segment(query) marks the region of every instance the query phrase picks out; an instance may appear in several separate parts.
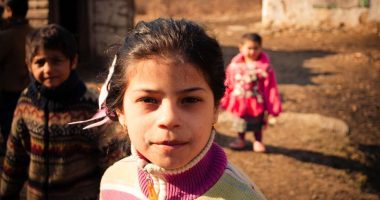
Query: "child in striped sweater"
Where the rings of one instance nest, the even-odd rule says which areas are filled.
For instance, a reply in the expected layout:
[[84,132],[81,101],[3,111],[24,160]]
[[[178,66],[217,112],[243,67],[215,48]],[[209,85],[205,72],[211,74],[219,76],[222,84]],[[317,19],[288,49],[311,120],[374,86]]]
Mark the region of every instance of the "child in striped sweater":
[[130,137],[132,155],[117,162],[109,168],[102,177],[100,198],[104,200],[115,199],[220,199],[265,199],[258,189],[243,174],[230,164],[222,148],[214,142],[213,124],[217,121],[219,101],[224,93],[224,82],[225,74],[221,49],[217,41],[207,35],[203,29],[194,22],[183,20],[164,19],[160,18],[150,22],[141,22],[126,36],[125,41],[116,54],[107,80],[100,94],[104,121],[112,119],[118,120]]
[[74,72],[77,62],[77,51],[75,39],[71,33],[57,25],[49,25],[32,32],[27,38],[26,49],[27,54],[26,59],[31,76],[31,83],[22,93],[18,102],[14,115],[10,134],[7,143],[7,149],[3,166],[3,171],[1,176],[0,199],[17,199],[26,180],[26,199],[97,199],[98,195],[101,176],[106,168],[115,161],[125,155],[124,150],[121,145],[123,141],[111,135],[112,131],[110,126],[95,129],[83,130],[83,125],[68,125],[69,122],[86,119],[95,114],[97,110],[97,94],[95,90],[87,88]]

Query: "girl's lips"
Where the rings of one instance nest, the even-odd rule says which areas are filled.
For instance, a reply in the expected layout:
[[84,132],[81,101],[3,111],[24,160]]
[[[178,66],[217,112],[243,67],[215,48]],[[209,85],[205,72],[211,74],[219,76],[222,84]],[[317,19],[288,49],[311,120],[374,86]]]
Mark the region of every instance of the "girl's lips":
[[162,142],[157,143],[159,144],[172,146],[173,145],[179,145],[184,144],[187,142],[173,141],[164,141]]
[[172,151],[180,148],[186,145],[187,143],[188,142],[174,141],[165,141],[161,142],[156,142],[156,143],[154,142],[151,144],[155,145],[161,149],[165,151]]

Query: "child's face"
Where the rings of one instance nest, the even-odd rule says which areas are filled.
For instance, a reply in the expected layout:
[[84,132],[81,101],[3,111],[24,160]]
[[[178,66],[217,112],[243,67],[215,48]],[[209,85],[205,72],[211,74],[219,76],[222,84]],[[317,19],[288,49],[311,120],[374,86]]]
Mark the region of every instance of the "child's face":
[[164,168],[169,169],[175,169],[184,166],[200,153],[209,140],[212,128],[212,124],[216,121],[217,113],[214,102],[213,94],[209,86],[201,73],[192,64],[186,63],[181,63],[164,60],[158,58],[145,60],[132,63],[127,71],[131,78],[124,96],[122,112],[118,112],[120,123],[127,128],[131,141],[135,148],[140,153],[151,162]]
[[239,47],[240,52],[243,54],[246,59],[257,60],[259,55],[260,54],[262,50],[261,45],[256,42],[249,40],[244,40],[244,41]]
[[29,70],[32,74],[36,80],[48,88],[54,88],[62,84],[66,80],[67,80],[70,74],[71,70],[75,68],[76,62],[76,58],[72,63],[61,51],[55,50],[50,50],[44,49],[46,50],[40,50],[33,58],[28,67]]

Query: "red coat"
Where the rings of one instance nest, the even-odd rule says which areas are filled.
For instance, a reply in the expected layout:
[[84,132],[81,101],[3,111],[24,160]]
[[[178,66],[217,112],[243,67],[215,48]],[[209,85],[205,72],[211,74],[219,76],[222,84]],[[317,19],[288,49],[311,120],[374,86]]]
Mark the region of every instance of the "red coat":
[[236,55],[226,69],[226,82],[225,80],[226,91],[224,96],[221,101],[221,107],[226,110],[240,117],[247,116],[251,116],[255,117],[258,116],[266,111],[273,116],[278,116],[282,109],[281,102],[278,90],[274,69],[271,67],[269,58],[266,53],[262,52],[260,55],[258,60],[255,65],[250,66],[245,63],[244,55],[240,54]]

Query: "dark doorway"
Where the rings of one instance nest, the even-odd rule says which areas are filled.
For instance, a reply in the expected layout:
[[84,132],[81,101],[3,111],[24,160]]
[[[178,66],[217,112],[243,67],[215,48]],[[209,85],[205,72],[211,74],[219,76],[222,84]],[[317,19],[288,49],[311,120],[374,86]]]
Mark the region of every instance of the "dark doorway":
[[89,35],[89,28],[88,5],[88,0],[49,0],[49,22],[59,24],[67,29],[74,34],[76,38],[78,43],[79,55],[79,65],[86,65],[88,62],[90,54],[89,47],[90,36]]

